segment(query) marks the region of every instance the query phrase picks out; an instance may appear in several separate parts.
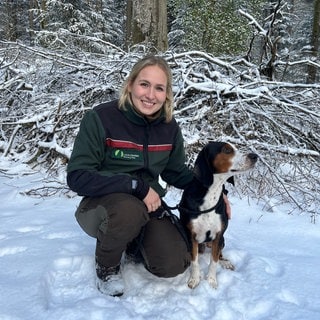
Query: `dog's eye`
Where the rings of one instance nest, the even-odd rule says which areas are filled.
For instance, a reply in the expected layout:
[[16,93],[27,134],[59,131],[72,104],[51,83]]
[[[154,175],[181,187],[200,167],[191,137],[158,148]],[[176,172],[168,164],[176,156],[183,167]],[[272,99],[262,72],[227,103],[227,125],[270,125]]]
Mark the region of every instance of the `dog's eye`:
[[226,145],[226,146],[223,147],[222,152],[226,154],[232,154],[234,151],[232,147]]

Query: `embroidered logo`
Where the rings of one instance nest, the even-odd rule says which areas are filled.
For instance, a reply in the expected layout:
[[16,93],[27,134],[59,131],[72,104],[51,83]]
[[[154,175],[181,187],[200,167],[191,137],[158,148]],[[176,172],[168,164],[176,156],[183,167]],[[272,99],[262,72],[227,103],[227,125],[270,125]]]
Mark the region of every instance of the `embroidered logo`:
[[114,151],[115,158],[123,158],[124,154],[125,153],[121,150],[118,149]]
[[142,153],[136,150],[117,149],[116,149],[112,151],[112,157],[116,159],[129,160],[141,160],[142,158]]

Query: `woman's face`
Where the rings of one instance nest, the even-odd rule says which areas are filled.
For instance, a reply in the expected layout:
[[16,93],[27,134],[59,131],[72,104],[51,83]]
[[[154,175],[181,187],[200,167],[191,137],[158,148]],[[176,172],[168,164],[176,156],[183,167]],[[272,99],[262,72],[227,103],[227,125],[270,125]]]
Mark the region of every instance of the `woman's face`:
[[136,78],[129,86],[129,90],[131,97],[132,102],[137,110],[142,114],[147,116],[151,116],[161,109],[166,99],[167,89],[167,77],[164,71],[160,67],[156,66],[148,66],[142,69]]

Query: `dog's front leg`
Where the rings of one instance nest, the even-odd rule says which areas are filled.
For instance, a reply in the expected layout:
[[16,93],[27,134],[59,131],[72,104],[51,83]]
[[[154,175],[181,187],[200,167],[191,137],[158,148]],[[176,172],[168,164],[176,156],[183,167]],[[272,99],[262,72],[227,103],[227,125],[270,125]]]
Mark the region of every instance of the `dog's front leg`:
[[207,279],[209,283],[212,287],[216,289],[218,286],[216,274],[217,266],[217,262],[215,262],[212,258],[209,267],[209,269]]
[[220,238],[220,234],[217,234],[216,238],[212,241],[211,254],[211,259],[208,272],[207,279],[209,283],[213,288],[217,288],[218,286],[217,278],[216,274],[217,270],[217,267],[219,260],[221,250],[219,246]]
[[192,243],[192,252],[191,269],[191,273],[190,277],[188,281],[188,287],[192,289],[196,287],[200,282],[200,268],[198,258],[198,244],[197,242],[193,240]]

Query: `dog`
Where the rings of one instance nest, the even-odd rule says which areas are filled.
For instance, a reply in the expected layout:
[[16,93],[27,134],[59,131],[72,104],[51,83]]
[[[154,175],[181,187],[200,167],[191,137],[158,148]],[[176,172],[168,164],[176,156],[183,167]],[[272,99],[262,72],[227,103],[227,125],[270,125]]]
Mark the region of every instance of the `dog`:
[[196,287],[200,282],[200,268],[198,260],[198,253],[204,251],[205,244],[211,246],[211,261],[209,267],[207,278],[209,283],[213,288],[217,288],[218,284],[216,274],[218,262],[223,268],[234,270],[233,264],[222,256],[222,250],[224,247],[224,234],[228,225],[228,219],[224,197],[224,185],[227,181],[234,184],[233,176],[240,174],[254,167],[258,159],[257,154],[253,153],[241,154],[232,144],[224,142],[209,142],[199,153],[194,165],[194,177],[192,181],[183,192],[179,206],[180,218],[182,223],[185,228],[191,243],[191,274],[187,285],[192,289]]

